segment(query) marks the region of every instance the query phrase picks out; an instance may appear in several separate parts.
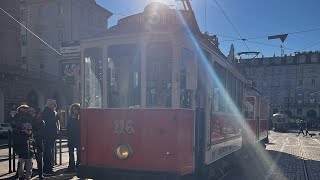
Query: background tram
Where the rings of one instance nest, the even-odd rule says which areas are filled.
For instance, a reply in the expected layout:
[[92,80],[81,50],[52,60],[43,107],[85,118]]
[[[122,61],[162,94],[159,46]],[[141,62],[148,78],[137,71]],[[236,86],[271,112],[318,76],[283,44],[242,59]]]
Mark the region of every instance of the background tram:
[[290,119],[288,115],[283,113],[275,113],[277,114],[273,114],[272,121],[273,127],[273,129],[276,133],[277,131],[280,132],[286,132],[288,130],[290,123]]
[[86,107],[82,108],[81,129],[81,163],[77,173],[78,177],[83,178],[104,179],[111,176],[115,179],[125,178],[130,179],[150,179],[155,176],[164,179],[191,178],[204,180],[221,176],[235,161],[235,155],[242,146],[242,136],[241,131],[244,121],[242,115],[244,100],[244,87],[245,77],[237,67],[237,63],[228,60],[220,51],[217,46],[217,40],[200,32],[199,28],[189,2],[183,1],[187,8],[183,10],[171,9],[167,6],[160,3],[153,3],[147,6],[142,13],[137,14],[121,19],[116,26],[110,28],[106,33],[90,38],[81,41],[82,62],[81,67],[83,87],[82,92],[82,103]]
[[247,145],[253,145],[260,142],[263,144],[268,142],[268,124],[270,117],[270,105],[266,98],[258,91],[253,87],[249,85],[247,86],[246,87],[246,99],[245,103],[246,109],[245,113],[247,125],[245,130],[244,139],[244,144]]

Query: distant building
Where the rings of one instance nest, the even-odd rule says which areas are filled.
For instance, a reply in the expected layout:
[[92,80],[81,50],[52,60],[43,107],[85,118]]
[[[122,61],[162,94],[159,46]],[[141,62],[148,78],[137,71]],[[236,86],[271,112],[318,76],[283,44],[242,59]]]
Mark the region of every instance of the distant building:
[[[61,52],[61,45],[75,44],[81,39],[107,30],[108,26],[108,20],[112,14],[112,13],[97,4],[95,0],[21,0],[21,4],[20,8],[21,14],[21,22],[56,50]],[[57,77],[63,81],[64,86],[70,87],[72,94],[62,95],[66,97],[67,106],[76,101],[80,103],[80,52],[72,51],[74,53],[69,53],[70,56],[66,57],[61,56],[38,39],[33,35],[22,29],[21,34],[22,39],[21,58],[23,61],[22,67],[28,70],[42,73],[46,73],[54,77]],[[68,48],[63,51],[66,52],[71,52]]]
[[[20,62],[20,26],[8,16],[4,12],[0,11],[0,69],[0,122],[4,121],[6,113],[5,112],[5,107],[7,99],[5,96],[5,92],[4,88],[6,84],[5,83],[5,79],[9,77],[8,69],[12,68],[16,68],[20,65],[19,60]],[[19,0],[1,0],[1,8],[2,8],[16,18],[19,19]]]
[[261,93],[265,95],[269,100],[271,104],[271,113],[283,112],[286,113],[293,118],[300,118],[311,121],[315,120],[320,117],[320,52],[312,52],[304,53],[298,53],[292,56],[259,58],[249,59],[241,59],[240,62],[245,65],[247,76]]
[[[80,84],[78,79],[80,58],[73,56],[64,59],[46,45],[0,10],[0,106],[0,122],[9,121],[11,116],[10,112],[16,109],[18,105],[25,102],[34,107],[39,107],[43,109],[47,98],[52,98],[57,99],[59,108],[65,111],[72,102],[79,101]],[[100,6],[93,0],[1,0],[1,7],[9,13],[59,52],[62,44],[67,44],[71,41],[77,41],[85,37],[104,31],[108,28],[108,19],[112,14]],[[72,83],[66,83],[65,76],[74,76]],[[72,72],[69,67],[72,67]]]

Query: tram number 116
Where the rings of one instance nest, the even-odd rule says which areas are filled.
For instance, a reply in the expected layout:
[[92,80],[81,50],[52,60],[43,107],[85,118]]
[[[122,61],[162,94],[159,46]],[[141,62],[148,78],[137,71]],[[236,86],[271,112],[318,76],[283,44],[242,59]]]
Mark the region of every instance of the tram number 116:
[[113,133],[115,134],[119,134],[119,135],[123,134],[127,134],[130,135],[135,133],[135,131],[133,125],[133,121],[131,120],[115,120],[114,123],[114,129]]

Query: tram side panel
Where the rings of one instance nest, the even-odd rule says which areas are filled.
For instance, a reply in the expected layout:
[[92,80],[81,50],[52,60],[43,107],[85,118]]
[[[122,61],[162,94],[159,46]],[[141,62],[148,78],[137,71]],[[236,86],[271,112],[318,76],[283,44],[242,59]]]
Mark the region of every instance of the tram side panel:
[[267,138],[268,138],[268,119],[260,119],[260,129],[259,133],[260,131],[259,137],[259,141],[261,141]]
[[247,124],[246,125],[247,127],[245,132],[244,133],[244,145],[246,145],[255,144],[255,143],[257,140],[257,119],[247,119],[246,122]]
[[[82,169],[101,169],[105,172],[108,171],[113,173],[113,169],[124,171],[163,172],[168,172],[183,175],[193,173],[194,169],[194,111],[190,110],[172,109],[116,109],[85,109],[81,112],[84,118],[81,125],[82,129],[82,152],[81,161],[83,166]],[[122,143],[129,144],[132,150],[128,158],[124,160],[120,160],[115,154],[115,147]],[[90,177],[92,172],[88,172],[87,177]]]

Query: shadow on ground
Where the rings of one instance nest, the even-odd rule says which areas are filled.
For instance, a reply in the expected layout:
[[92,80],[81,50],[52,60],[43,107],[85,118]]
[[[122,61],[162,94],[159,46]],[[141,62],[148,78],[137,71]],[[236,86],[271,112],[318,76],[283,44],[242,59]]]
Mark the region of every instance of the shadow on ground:
[[[299,157],[294,155],[282,152],[270,150],[261,149],[258,151],[250,151],[250,154],[247,156],[243,156],[239,158],[239,162],[237,168],[222,180],[249,180],[278,179],[285,180],[298,179],[302,180],[306,179],[305,176],[303,160]],[[312,180],[320,179],[320,161],[310,160],[304,160],[306,166],[306,170],[309,177],[309,179],[314,179]],[[273,164],[275,159],[278,159],[277,163]]]

